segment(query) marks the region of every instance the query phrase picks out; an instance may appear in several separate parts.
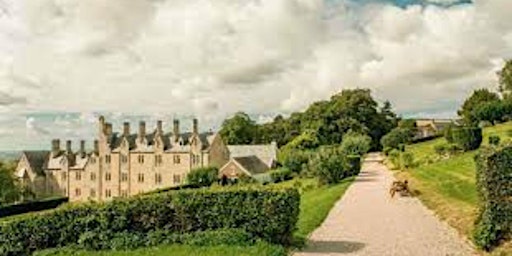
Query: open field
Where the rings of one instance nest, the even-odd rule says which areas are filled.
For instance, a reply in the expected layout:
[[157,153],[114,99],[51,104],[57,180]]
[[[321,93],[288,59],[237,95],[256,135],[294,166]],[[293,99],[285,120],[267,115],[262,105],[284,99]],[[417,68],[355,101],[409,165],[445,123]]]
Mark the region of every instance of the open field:
[[[297,229],[294,235],[298,242],[304,241],[310,233],[322,223],[337,200],[341,197],[352,182],[354,178],[349,178],[334,186],[318,186],[316,179],[296,179],[273,185],[271,186],[288,187],[297,187],[301,192],[301,199],[299,219],[297,225]],[[162,255],[197,255],[201,256],[214,255],[286,255],[287,249],[279,245],[272,245],[265,243],[257,243],[256,245],[248,246],[231,246],[227,245],[208,247],[184,245],[165,245],[128,251],[113,251],[93,252],[68,250],[64,249],[56,251],[52,250],[41,252],[35,255],[53,255],[62,256],[66,255],[89,256],[95,255],[104,256],[153,255],[157,256]]]
[[[467,237],[471,236],[474,221],[477,217],[479,200],[477,194],[475,182],[476,168],[474,161],[475,151],[461,154],[448,159],[440,160],[429,164],[424,162],[425,159],[436,155],[434,148],[435,146],[446,142],[444,138],[440,138],[434,140],[407,146],[406,150],[413,153],[419,166],[407,171],[400,172],[396,172],[396,176],[402,179],[408,179],[412,189],[417,191],[419,197],[427,207],[433,210],[437,215],[459,231],[463,235]],[[502,141],[511,139],[506,132],[512,128],[512,123],[509,122],[484,129],[484,134],[483,145],[487,145],[489,135],[499,135]],[[494,253],[501,255],[506,250],[507,255],[512,254],[512,247],[508,245],[497,249]]]

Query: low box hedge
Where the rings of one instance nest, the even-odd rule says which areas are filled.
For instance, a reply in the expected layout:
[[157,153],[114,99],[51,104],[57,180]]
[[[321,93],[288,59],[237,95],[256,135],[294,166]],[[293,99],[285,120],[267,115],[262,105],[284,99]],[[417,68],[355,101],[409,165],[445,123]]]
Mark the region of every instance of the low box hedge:
[[42,200],[16,204],[7,205],[0,207],[0,218],[10,216],[26,213],[45,210],[53,209],[69,201],[68,197],[60,197],[58,198],[51,198]]
[[483,249],[488,250],[499,244],[500,240],[512,238],[512,146],[508,146],[503,148],[487,148],[482,150],[475,158],[477,169],[477,189],[481,200],[479,217],[476,222],[476,225],[473,237],[476,245]]
[[181,233],[234,228],[244,230],[258,238],[270,242],[284,244],[290,242],[292,233],[298,218],[300,197],[297,189],[245,188],[230,188],[218,190],[209,190],[205,189],[177,191],[152,195],[148,195],[102,203],[89,203],[66,206],[47,213],[18,219],[0,224],[0,255],[29,255],[33,251],[50,248],[67,246],[77,244],[80,237],[89,232],[102,234],[106,232],[119,233],[125,232],[144,233],[159,230],[164,230]]

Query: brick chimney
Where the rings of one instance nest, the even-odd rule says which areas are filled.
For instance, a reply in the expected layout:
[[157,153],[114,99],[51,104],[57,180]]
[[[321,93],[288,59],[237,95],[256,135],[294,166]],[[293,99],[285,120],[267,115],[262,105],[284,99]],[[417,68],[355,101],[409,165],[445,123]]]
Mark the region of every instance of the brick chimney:
[[198,134],[198,119],[194,118],[193,121],[193,132],[194,134]]
[[52,157],[57,157],[59,155],[60,151],[60,140],[58,139],[53,139],[52,142],[52,146],[51,151]]
[[130,123],[128,122],[124,122],[123,125],[123,135],[125,136],[129,136],[130,134]]
[[139,132],[138,137],[139,135],[139,140],[142,142],[145,138],[146,134],[146,130],[145,123],[144,121],[140,121],[139,126]]

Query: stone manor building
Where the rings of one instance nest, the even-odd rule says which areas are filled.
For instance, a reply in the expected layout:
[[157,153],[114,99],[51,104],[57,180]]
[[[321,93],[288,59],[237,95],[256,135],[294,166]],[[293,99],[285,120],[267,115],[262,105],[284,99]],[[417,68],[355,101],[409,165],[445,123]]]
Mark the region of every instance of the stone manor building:
[[67,196],[70,201],[103,200],[108,200],[115,197],[125,197],[157,189],[181,185],[185,182],[187,174],[194,168],[208,166],[214,166],[221,167],[227,164],[230,159],[229,150],[217,133],[198,133],[198,119],[193,120],[192,132],[181,132],[179,121],[175,119],[172,132],[165,132],[162,128],[162,122],[158,120],[155,131],[147,132],[145,122],[140,122],[137,133],[131,132],[129,123],[124,123],[122,133],[113,132],[112,124],[105,122],[105,118],[100,116],[98,126],[98,138],[94,142],[94,148],[91,153],[85,151],[85,141],[81,141],[79,151],[73,152],[71,141],[67,141],[64,149],[61,149],[60,140],[52,140],[51,151],[24,151],[17,166],[16,174],[23,184],[34,192],[36,198],[42,198],[54,196]]

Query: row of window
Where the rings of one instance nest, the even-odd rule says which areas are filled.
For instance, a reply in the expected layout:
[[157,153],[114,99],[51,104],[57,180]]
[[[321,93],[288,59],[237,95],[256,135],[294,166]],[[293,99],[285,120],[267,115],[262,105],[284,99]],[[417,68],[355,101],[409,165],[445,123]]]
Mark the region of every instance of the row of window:
[[[155,184],[161,184],[162,180],[161,174],[157,173],[156,175],[155,173]],[[128,181],[128,173],[121,173],[121,181],[124,182]],[[138,176],[138,180],[139,184],[144,182],[144,173],[140,173]],[[111,173],[105,173],[105,180],[107,181],[111,181],[112,177]],[[96,173],[92,173],[90,174],[90,178],[91,182],[96,180]],[[179,175],[174,175],[174,183],[179,183],[180,181]],[[81,172],[76,172],[76,180],[81,180]],[[62,180],[65,181],[67,176],[65,172],[63,172],[62,175]]]
[[[154,162],[156,166],[162,165],[163,162],[162,155],[155,155],[154,158]],[[174,156],[173,157],[173,163],[176,164],[180,164],[181,160],[180,155],[176,155]],[[138,155],[137,160],[138,164],[143,164],[145,160],[145,156],[143,155]],[[128,163],[128,156],[126,155],[121,155],[121,163]],[[200,161],[200,155],[192,155],[193,161],[199,163]],[[105,155],[105,163],[109,164],[110,162],[111,164],[111,156],[109,155]],[[92,160],[91,158],[91,163],[93,163]],[[198,159],[196,160],[194,160],[194,159]]]

